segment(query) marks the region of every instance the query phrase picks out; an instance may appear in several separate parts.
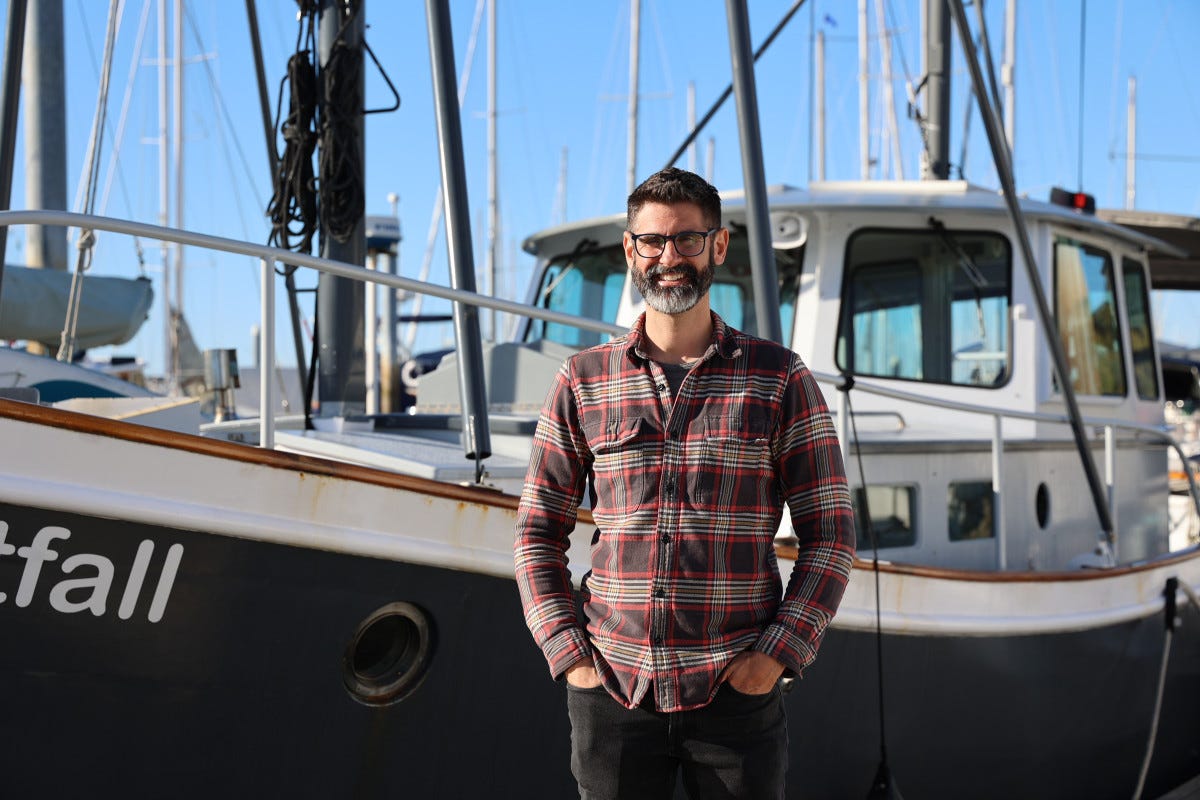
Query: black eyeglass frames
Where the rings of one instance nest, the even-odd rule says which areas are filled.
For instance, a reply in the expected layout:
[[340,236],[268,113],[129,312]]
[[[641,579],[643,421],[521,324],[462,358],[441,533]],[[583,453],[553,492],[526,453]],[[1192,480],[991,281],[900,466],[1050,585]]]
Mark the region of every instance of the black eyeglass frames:
[[685,231],[672,235],[653,233],[637,234],[630,232],[630,236],[634,243],[636,252],[644,258],[651,258],[660,256],[664,252],[667,242],[673,242],[676,251],[680,256],[691,257],[699,255],[705,248],[708,237],[720,230],[719,226],[702,232],[698,231]]

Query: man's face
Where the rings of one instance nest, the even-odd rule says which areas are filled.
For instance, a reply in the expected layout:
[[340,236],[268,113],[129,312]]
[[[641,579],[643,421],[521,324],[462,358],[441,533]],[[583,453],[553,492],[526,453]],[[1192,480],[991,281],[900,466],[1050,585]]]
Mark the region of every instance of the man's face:
[[[705,238],[702,251],[690,256],[680,255],[675,241],[668,241],[658,256],[642,256],[639,252],[629,231],[624,234],[624,248],[634,283],[651,308],[663,314],[680,314],[692,309],[706,296],[713,279],[714,268],[725,261],[729,232],[723,228]],[[670,204],[646,203],[630,224],[632,234],[659,234],[670,236],[685,232],[698,232],[702,234],[710,228],[700,208],[692,203]],[[643,240],[638,245],[643,251],[649,251]]]

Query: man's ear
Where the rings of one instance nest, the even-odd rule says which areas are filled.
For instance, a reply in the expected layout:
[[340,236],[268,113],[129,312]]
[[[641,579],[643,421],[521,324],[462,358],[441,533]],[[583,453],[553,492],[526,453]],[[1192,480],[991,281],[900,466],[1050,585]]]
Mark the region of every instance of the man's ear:
[[713,243],[713,260],[715,264],[719,265],[723,264],[726,259],[729,241],[729,232],[727,228],[723,227],[714,234]]
[[627,262],[627,266],[631,268],[634,266],[636,253],[634,247],[634,241],[629,231],[627,229],[623,234],[623,247]]

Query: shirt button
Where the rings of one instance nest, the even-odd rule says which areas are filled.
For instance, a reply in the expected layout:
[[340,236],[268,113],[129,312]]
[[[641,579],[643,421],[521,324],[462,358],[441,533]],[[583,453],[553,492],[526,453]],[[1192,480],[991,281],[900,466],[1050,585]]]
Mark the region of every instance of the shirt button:
[[663,642],[663,637],[660,635],[656,635],[654,638],[654,642],[657,644],[662,644]]
[[668,543],[672,540],[669,534],[664,533],[661,537],[661,541],[664,543]]
[[656,589],[654,594],[656,598],[660,598],[660,599],[665,597],[665,590],[661,589]]
[[668,387],[665,383],[658,383],[656,389],[661,393],[666,392]]

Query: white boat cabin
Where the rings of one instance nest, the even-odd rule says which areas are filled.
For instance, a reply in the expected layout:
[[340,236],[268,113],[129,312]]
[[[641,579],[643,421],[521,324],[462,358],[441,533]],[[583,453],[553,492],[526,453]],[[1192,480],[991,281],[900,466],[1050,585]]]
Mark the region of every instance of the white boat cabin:
[[[1112,549],[1097,544],[1105,539],[1054,377],[1053,361],[1010,217],[1000,194],[960,182],[816,183],[807,192],[779,186],[768,190],[783,334],[818,377],[844,438],[847,465],[862,520],[863,485],[882,560],[968,569],[1057,570],[1098,563],[1130,563],[1168,552],[1166,446],[1154,433],[1163,423],[1164,397],[1151,317],[1148,251],[1168,246],[1145,235],[1048,202],[1022,201],[1041,284],[1064,347],[1073,384],[1101,479],[1105,481],[1115,533]],[[525,241],[541,267],[529,304],[629,325],[641,309],[641,299],[629,280],[620,244],[623,214],[549,229]],[[729,255],[711,287],[712,306],[730,325],[756,332],[744,204],[740,193],[724,196],[724,223],[732,233]],[[526,343],[546,340],[574,348],[597,344],[605,335],[528,319],[518,337]],[[837,387],[842,375],[854,375],[851,422]],[[870,558],[870,539],[860,524],[860,553]]]

